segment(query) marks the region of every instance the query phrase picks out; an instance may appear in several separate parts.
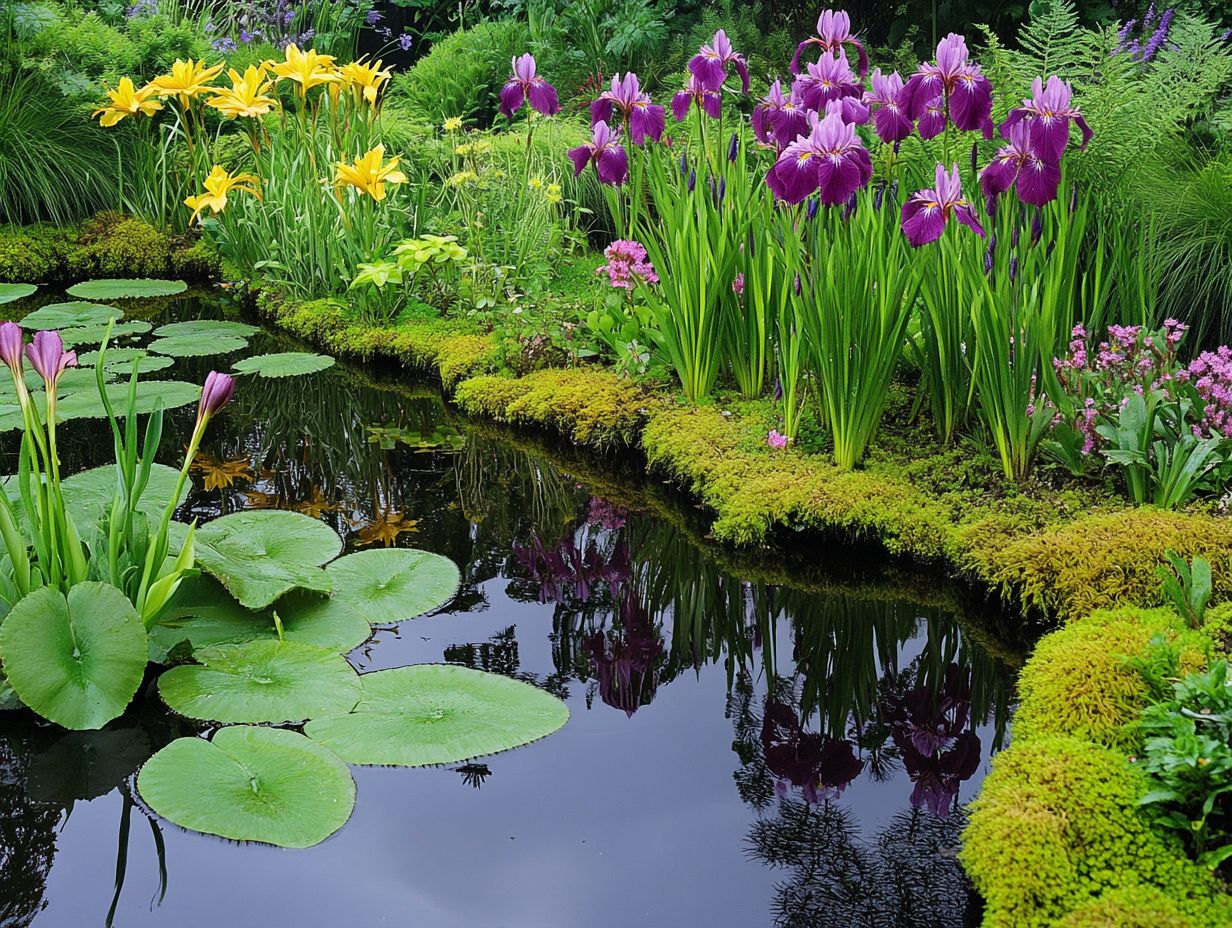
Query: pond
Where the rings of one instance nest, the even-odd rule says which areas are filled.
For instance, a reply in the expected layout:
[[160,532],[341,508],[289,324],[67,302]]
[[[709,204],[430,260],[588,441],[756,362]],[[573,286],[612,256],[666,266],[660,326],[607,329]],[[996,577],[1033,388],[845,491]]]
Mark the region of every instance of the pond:
[[[204,520],[246,508],[291,508],[325,520],[355,549],[389,545],[419,547],[451,557],[462,568],[463,586],[449,607],[382,631],[349,656],[360,672],[423,662],[450,662],[517,677],[562,697],[573,715],[562,731],[515,751],[439,769],[353,767],[359,795],[353,817],[337,834],[308,851],[242,844],[180,829],[146,812],[132,785],[137,769],[155,750],[179,736],[208,730],[169,713],[148,681],[129,713],[98,732],[66,733],[25,713],[0,715],[0,924],[7,926],[160,926],[401,924],[525,928],[690,924],[721,926],[959,926],[979,920],[955,856],[964,803],[974,797],[992,754],[1007,742],[1013,670],[981,646],[956,598],[937,582],[893,572],[878,582],[857,552],[825,551],[835,570],[794,573],[779,563],[722,567],[696,534],[698,516],[659,486],[589,465],[554,464],[544,450],[456,417],[431,387],[340,364],[318,374],[284,379],[242,378],[234,402],[214,423],[196,463],[196,487],[180,515]],[[110,435],[97,420],[65,431],[65,467],[73,471],[109,460]],[[165,301],[142,316],[154,322],[217,316],[222,299],[198,296]],[[191,406],[169,417],[163,453],[175,465],[193,424]],[[166,375],[199,383],[211,366],[227,369],[235,357],[181,359]],[[262,332],[249,351],[286,350],[282,338]]]

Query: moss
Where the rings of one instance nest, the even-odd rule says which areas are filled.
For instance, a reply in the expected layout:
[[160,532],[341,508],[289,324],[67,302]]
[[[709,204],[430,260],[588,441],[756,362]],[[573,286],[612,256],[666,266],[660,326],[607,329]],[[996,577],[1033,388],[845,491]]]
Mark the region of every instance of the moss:
[[1168,609],[1103,611],[1095,613],[1041,639],[1020,676],[1018,687],[1020,702],[1014,721],[1014,738],[1021,740],[1066,734],[1125,750],[1133,749],[1139,741],[1130,725],[1137,720],[1150,695],[1147,682],[1133,660],[1147,658],[1152,648],[1163,646],[1175,650],[1182,671],[1200,670],[1206,663],[1207,641],[1201,634],[1180,628],[1178,617]]
[[1156,888],[1139,886],[1131,886],[1109,892],[1100,899],[1081,906],[1071,912],[1058,922],[1056,928],[1195,928],[1195,921],[1178,911],[1175,904]]
[[646,412],[646,395],[633,384],[609,372],[595,369],[549,369],[535,372],[516,378],[490,376],[473,378],[458,384],[455,400],[464,411],[486,415],[499,421],[554,428],[568,435],[576,442],[599,448],[634,444]]
[[204,279],[217,271],[218,259],[208,244],[166,232],[141,219],[108,211],[76,226],[54,226],[0,227],[0,279],[38,283],[65,283],[95,277],[171,277],[190,280]]
[[986,902],[984,928],[1050,928],[1072,913],[1076,919],[1099,916],[1101,902],[1105,912],[1119,899],[1146,893],[1171,920],[1197,928],[1217,928],[1232,920],[1232,900],[1220,893],[1212,874],[1186,859],[1177,841],[1154,830],[1139,811],[1138,800],[1145,790],[1140,772],[1115,750],[1072,737],[1047,737],[1018,743],[994,759],[993,770],[972,806],[960,859]]
[[1165,551],[1172,549],[1188,559],[1201,554],[1213,567],[1216,601],[1232,596],[1232,520],[1210,516],[1139,508],[1108,515],[1088,516],[1021,539],[1004,547],[989,571],[989,580],[1012,590],[1024,602],[1047,613],[1069,618],[1116,604],[1155,605],[1160,603],[1157,566],[1165,562]]

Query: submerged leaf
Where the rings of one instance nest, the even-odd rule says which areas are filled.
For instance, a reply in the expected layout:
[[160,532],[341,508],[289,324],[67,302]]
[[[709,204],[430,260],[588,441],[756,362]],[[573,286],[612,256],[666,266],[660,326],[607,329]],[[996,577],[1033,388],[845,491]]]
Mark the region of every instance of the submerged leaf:
[[354,669],[339,654],[299,642],[271,640],[217,646],[196,651],[193,657],[201,663],[180,665],[164,672],[158,681],[159,694],[171,709],[191,719],[229,723],[299,723],[311,717],[350,711],[360,696],[360,684]]
[[135,727],[66,733],[48,749],[40,751],[31,759],[27,773],[30,798],[40,801],[66,804],[75,800],[90,800],[106,794],[126,781],[152,754],[149,738],[144,731]]
[[440,608],[454,596],[460,584],[460,574],[453,562],[443,556],[416,549],[391,548],[362,551],[345,556],[329,564],[326,569],[333,585],[333,599],[351,606],[370,623],[376,625],[398,623]]
[[424,664],[362,674],[362,697],[351,713],[311,719],[304,732],[353,764],[415,766],[453,763],[514,748],[545,737],[564,726],[570,714],[563,701],[531,685],[503,676],[451,665]]
[[0,627],[0,657],[10,684],[25,704],[39,715],[64,727],[74,729],[98,729],[124,711],[140,686],[148,659],[145,627],[132,605],[120,590],[100,582],[85,582],[71,588],[67,598],[55,588],[43,587],[18,602]]
[[187,290],[187,283],[177,280],[151,279],[97,279],[79,283],[69,288],[67,294],[82,299],[113,299],[162,297],[180,294]]
[[142,767],[137,783],[142,798],[157,814],[182,827],[239,841],[256,841],[292,848],[312,847],[340,829],[353,811],[356,787],[347,767],[335,755],[296,732],[268,728],[237,727],[218,730],[212,740],[180,738],[163,748]]
[[203,526],[197,533],[197,560],[200,566],[219,579],[243,606],[250,609],[263,609],[292,589],[303,588],[325,593],[331,591],[331,580],[319,567],[338,555],[341,549],[341,539],[328,525],[307,515],[283,510],[248,510],[219,518]]
[[319,354],[303,352],[287,352],[253,356],[242,360],[233,365],[233,370],[241,374],[255,374],[263,377],[274,378],[303,375],[319,372],[332,366],[335,362],[334,358]]

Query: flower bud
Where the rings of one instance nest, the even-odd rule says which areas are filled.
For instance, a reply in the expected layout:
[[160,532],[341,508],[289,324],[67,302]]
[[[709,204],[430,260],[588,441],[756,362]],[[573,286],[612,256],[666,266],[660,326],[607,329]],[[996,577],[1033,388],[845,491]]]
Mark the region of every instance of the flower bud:
[[201,397],[198,418],[209,418],[215,414],[231,400],[234,390],[234,378],[227,374],[211,371],[206,378]]

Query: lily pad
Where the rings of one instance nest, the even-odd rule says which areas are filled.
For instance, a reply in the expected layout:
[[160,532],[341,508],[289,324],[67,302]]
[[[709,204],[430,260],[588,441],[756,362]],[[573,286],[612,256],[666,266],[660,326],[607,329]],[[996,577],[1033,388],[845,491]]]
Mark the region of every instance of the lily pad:
[[138,777],[139,794],[157,814],[182,827],[239,841],[257,841],[290,848],[305,848],[320,843],[344,825],[354,809],[355,785],[347,766],[332,753],[296,732],[267,728],[235,727],[218,730],[211,741],[189,737],[171,742],[146,763]]
[[173,711],[193,719],[230,723],[299,723],[311,717],[345,713],[355,705],[360,695],[359,678],[340,654],[297,642],[272,640],[204,648],[193,653],[199,664],[183,664],[164,672],[157,682],[160,695]]
[[514,748],[545,737],[564,726],[570,714],[564,702],[537,687],[504,676],[452,665],[424,664],[379,671],[361,675],[362,696],[352,713],[315,717],[304,729],[307,736],[331,749],[344,760],[353,764],[415,766],[453,763]]
[[227,320],[199,319],[171,323],[160,326],[154,333],[157,337],[202,337],[225,336],[246,338],[256,334],[260,331],[259,327],[237,321]]
[[25,283],[0,283],[0,304],[12,302],[29,296],[36,292],[38,285]]
[[200,575],[183,582],[167,611],[150,632],[151,644],[165,654],[185,640],[193,650],[224,644],[236,644],[257,640],[275,640],[278,634],[272,616],[277,613],[285,639],[319,647],[338,654],[346,654],[371,637],[371,626],[351,608],[329,598],[292,591],[269,609],[254,611],[245,609],[212,577]]
[[372,625],[393,624],[436,610],[451,600],[460,585],[460,574],[455,564],[446,557],[420,550],[391,548],[362,551],[345,556],[329,564],[326,569],[333,585],[333,599],[352,607]]
[[[136,410],[139,415],[150,414],[159,404],[164,409],[172,409],[198,402],[201,394],[201,387],[187,382],[170,380],[139,381],[137,389]],[[62,398],[57,405],[57,419],[99,418],[107,414],[96,389],[84,389]],[[106,384],[107,394],[117,415],[122,416],[127,412],[128,382],[117,382]]]
[[[108,464],[75,474],[63,480],[61,485],[66,505],[83,540],[92,543],[95,527],[111,504],[117,487],[117,476],[115,464]],[[179,471],[169,466],[155,463],[151,467],[149,480],[138,507],[153,525],[161,519],[166,506],[177,486]],[[187,498],[191,489],[191,480],[186,480],[177,505],[182,504]]]
[[246,339],[237,336],[221,335],[202,336],[198,335],[181,335],[154,339],[148,346],[150,351],[173,357],[194,357],[225,354],[240,350],[248,346]]
[[43,587],[18,602],[0,627],[0,654],[10,684],[25,704],[41,716],[64,727],[74,729],[98,729],[124,711],[140,686],[147,662],[147,645],[145,627],[129,600],[116,588],[100,582],[85,582],[71,588],[67,598],[55,588]]
[[247,609],[263,609],[291,590],[300,587],[328,594],[331,588],[330,578],[320,567],[340,553],[342,541],[329,526],[304,514],[280,510],[250,510],[222,517],[204,525],[196,534],[198,565],[219,579],[232,595]]
[[103,300],[111,299],[163,297],[176,295],[187,291],[187,283],[177,280],[149,279],[97,279],[79,283],[67,289],[69,295],[82,299]]
[[262,377],[275,378],[304,375],[318,372],[333,366],[335,362],[333,357],[307,352],[287,352],[259,355],[244,359],[233,365],[233,370],[242,374],[255,374]]
[[[134,361],[138,366],[138,373],[143,374],[159,371],[174,365],[174,360],[168,357],[150,355],[145,349],[129,347],[109,348],[104,359],[104,370],[112,380],[116,375],[123,375],[126,380],[131,373]],[[99,351],[91,351],[78,355],[78,363],[84,368],[96,367],[99,359]]]
[[[72,347],[80,345],[99,345],[108,334],[108,326],[104,323],[64,328],[59,331],[65,347]],[[148,322],[138,320],[114,323],[109,330],[112,340],[130,338],[148,333],[152,327]]]
[[20,320],[18,324],[24,329],[45,330],[100,325],[105,325],[109,320],[122,318],[122,311],[111,306],[84,301],[74,301],[49,304],[35,310]]

